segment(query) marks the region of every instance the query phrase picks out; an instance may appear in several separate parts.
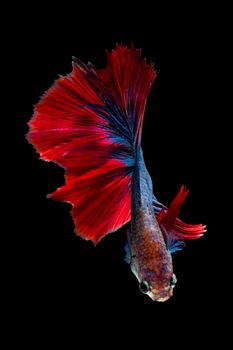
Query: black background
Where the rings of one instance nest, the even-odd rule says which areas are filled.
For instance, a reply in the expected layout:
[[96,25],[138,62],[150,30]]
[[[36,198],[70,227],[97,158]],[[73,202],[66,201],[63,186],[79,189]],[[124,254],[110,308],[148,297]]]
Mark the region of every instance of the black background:
[[[221,130],[218,115],[224,118],[221,96],[223,87],[221,80],[223,68],[222,57],[224,49],[227,27],[223,27],[220,20],[222,15],[217,8],[178,8],[163,12],[157,7],[137,12],[103,8],[98,11],[89,4],[73,7],[64,5],[49,10],[44,4],[29,10],[26,6],[18,15],[16,8],[7,25],[10,47],[13,51],[11,72],[14,76],[14,83],[10,83],[13,101],[9,106],[12,116],[13,145],[11,155],[13,159],[13,191],[15,200],[11,202],[10,237],[11,242],[8,246],[7,263],[11,271],[8,275],[11,287],[9,293],[12,310],[8,315],[11,322],[25,329],[19,335],[40,342],[47,334],[53,340],[65,334],[65,341],[74,337],[77,345],[85,332],[87,343],[96,332],[103,342],[107,334],[113,334],[113,342],[128,337],[132,342],[137,339],[154,346],[159,340],[170,346],[187,336],[198,343],[203,335],[208,339],[217,337],[220,324],[218,313],[224,306],[225,296],[220,294],[219,279],[221,272],[219,265],[219,232],[221,228],[218,213],[219,196],[222,190],[219,183],[220,171],[223,159],[219,149]],[[188,242],[185,250],[174,255],[174,270],[178,279],[173,298],[165,303],[152,302],[148,297],[139,292],[137,281],[124,261],[125,238],[123,229],[106,237],[97,247],[74,236],[69,204],[50,201],[45,196],[64,183],[63,170],[55,165],[41,161],[25,139],[28,129],[27,124],[42,93],[49,88],[58,75],[69,73],[71,69],[71,57],[76,56],[85,62],[90,61],[98,67],[105,67],[105,49],[112,49],[117,41],[130,45],[131,41],[143,49],[143,56],[156,62],[156,67],[160,72],[148,98],[143,131],[143,146],[145,161],[153,180],[155,193],[160,201],[168,205],[183,183],[190,188],[190,194],[183,209],[182,218],[188,222],[207,224],[208,230],[206,236],[197,241]]]

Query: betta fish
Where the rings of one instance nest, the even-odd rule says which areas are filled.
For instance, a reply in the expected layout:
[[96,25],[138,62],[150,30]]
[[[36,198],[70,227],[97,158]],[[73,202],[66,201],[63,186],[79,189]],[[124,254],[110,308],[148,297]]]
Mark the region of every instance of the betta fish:
[[41,159],[54,162],[65,169],[65,184],[48,196],[56,200],[67,202],[72,205],[71,213],[77,235],[96,244],[109,233],[116,231],[130,221],[130,229],[126,230],[127,242],[127,254],[126,259],[139,283],[139,289],[153,300],[166,301],[172,296],[177,277],[173,274],[172,253],[182,249],[185,240],[196,239],[202,236],[206,229],[203,224],[189,225],[179,219],[180,210],[189,191],[184,185],[168,207],[159,202],[153,193],[152,180],[145,165],[141,143],[144,115],[147,98],[157,74],[153,63],[149,64],[141,56],[141,51],[133,46],[129,48],[118,44],[115,49],[107,53],[107,67],[99,70],[90,63],[85,64],[77,58],[73,58],[73,71],[69,74],[58,78],[52,86],[41,98],[35,107],[34,114],[29,124],[28,140],[40,155]]

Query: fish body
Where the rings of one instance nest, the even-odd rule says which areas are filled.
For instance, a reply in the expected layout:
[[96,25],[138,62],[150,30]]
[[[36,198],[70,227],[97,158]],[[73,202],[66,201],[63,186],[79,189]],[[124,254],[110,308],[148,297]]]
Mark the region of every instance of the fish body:
[[130,262],[131,268],[138,280],[148,284],[149,288],[147,293],[153,300],[164,301],[168,299],[172,294],[173,287],[172,289],[170,282],[173,276],[172,259],[171,255],[167,247],[161,230],[156,218],[153,205],[153,190],[152,181],[145,165],[142,149],[139,148],[138,156],[132,181],[132,205],[131,210],[132,216],[131,225],[131,229],[127,235],[131,253],[131,260]]
[[152,181],[145,164],[141,144],[141,138],[146,102],[151,87],[157,75],[153,65],[141,58],[141,51],[132,46],[128,48],[118,44],[115,50],[107,54],[107,65],[105,69],[97,69],[91,63],[85,64],[75,57],[73,61],[73,70],[69,75],[60,77],[42,97],[35,107],[33,118],[29,122],[28,140],[45,161],[52,161],[65,168],[65,184],[48,196],[53,199],[70,203],[72,207],[71,213],[75,226],[75,234],[96,244],[109,233],[116,231],[126,223],[131,223],[131,229],[127,232],[128,248],[127,260],[139,282],[140,290],[154,300],[163,301],[170,299],[176,280],[173,270],[171,253],[182,248],[184,240],[200,238],[206,230],[204,225],[190,225],[181,221],[178,217],[183,203],[189,192],[183,185],[168,208],[159,202],[153,192]]

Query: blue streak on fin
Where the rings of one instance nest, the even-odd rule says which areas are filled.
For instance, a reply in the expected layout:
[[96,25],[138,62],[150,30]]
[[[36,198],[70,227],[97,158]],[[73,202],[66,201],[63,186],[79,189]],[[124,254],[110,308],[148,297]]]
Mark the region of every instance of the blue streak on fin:
[[[185,246],[185,242],[181,240],[174,239],[172,233],[170,232],[164,237],[167,242],[167,247],[171,254],[175,253],[175,252],[183,250],[183,249]],[[163,204],[159,202],[155,196],[154,194],[152,202],[154,210],[156,217],[157,217],[162,209],[166,208]]]
[[174,252],[181,251],[185,246],[185,245],[184,241],[171,240],[169,243],[169,248],[168,248],[171,254],[176,253]]
[[130,264],[131,260],[131,251],[128,241],[125,245],[124,250],[125,248],[126,255],[124,259],[125,262],[129,264]]
[[154,210],[156,217],[164,207],[164,205],[158,201],[154,194],[153,195],[152,203]]

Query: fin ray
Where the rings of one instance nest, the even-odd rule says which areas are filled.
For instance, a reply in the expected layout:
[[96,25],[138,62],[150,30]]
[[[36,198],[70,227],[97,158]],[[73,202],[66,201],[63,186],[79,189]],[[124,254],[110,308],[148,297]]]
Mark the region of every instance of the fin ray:
[[66,184],[49,196],[54,199],[71,203],[72,207],[72,215],[75,225],[75,230],[78,235],[96,243],[108,233],[116,230],[130,220],[131,181],[133,169],[135,162],[135,149],[140,144],[145,105],[150,88],[156,76],[155,70],[142,59],[139,51],[133,47],[129,48],[119,45],[112,52],[107,54],[107,67],[103,69],[97,69],[91,64],[85,64],[78,59],[74,59],[72,73],[58,79],[50,89],[44,94],[35,108],[34,115],[29,124],[30,128],[27,140],[35,146],[42,159],[55,162],[64,168]]
[[201,237],[206,231],[206,226],[201,224],[188,224],[180,220],[178,216],[181,210],[183,204],[189,192],[189,190],[183,185],[180,190],[168,208],[158,201],[154,195],[153,200],[154,211],[158,222],[161,227],[162,231],[167,241],[167,246],[172,252],[177,251],[182,249],[181,245],[183,240],[197,239]]

